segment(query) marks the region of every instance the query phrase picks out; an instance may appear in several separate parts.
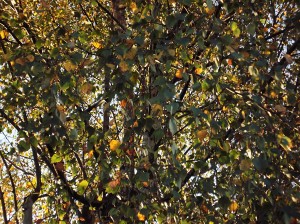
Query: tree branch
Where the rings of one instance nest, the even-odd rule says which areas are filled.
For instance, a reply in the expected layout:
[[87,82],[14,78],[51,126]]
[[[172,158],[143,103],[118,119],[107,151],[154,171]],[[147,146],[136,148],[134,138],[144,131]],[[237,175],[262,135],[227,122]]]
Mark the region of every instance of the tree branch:
[[118,25],[123,31],[126,31],[126,29],[120,22],[120,21],[115,18],[112,13],[108,10],[97,0],[96,1],[99,7],[100,8],[110,16]]
[[277,36],[285,32],[294,28],[295,28],[295,25],[287,27],[285,29],[278,31],[266,37],[265,36],[265,40],[268,40]]
[[15,213],[16,217],[15,216],[16,222],[17,224],[19,223],[17,213],[18,215],[18,206],[16,192],[15,184],[11,173],[10,170],[10,169],[6,161],[4,156],[3,155],[1,150],[0,152],[0,156],[7,171],[11,184],[13,196],[14,204]]
[[[285,57],[282,57],[281,60],[273,65],[268,75],[267,76],[267,80],[264,81],[261,87],[261,92],[265,94],[266,88],[274,79],[272,76],[276,67],[278,66],[282,66],[281,70],[282,70],[287,66],[286,59]],[[287,50],[286,54],[290,54],[300,46],[300,39],[297,39],[292,46]]]
[[0,109],[0,115],[10,123],[17,131],[21,131],[22,129],[15,123],[13,119],[9,118],[8,116],[3,109]]
[[0,197],[2,209],[4,223],[7,224],[8,224],[7,214],[6,211],[6,207],[3,195],[3,192],[1,186],[0,187]]
[[22,46],[23,44],[22,43],[16,36],[10,27],[5,21],[1,20],[0,21],[0,22],[7,30],[13,37],[17,42],[18,44]]

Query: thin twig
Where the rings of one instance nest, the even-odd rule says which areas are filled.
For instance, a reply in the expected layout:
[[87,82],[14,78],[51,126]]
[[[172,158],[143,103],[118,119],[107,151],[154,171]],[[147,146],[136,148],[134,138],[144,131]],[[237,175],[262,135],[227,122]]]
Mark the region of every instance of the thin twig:
[[109,15],[118,25],[119,26],[121,27],[123,31],[126,31],[126,28],[120,23],[121,22],[117,20],[110,11],[103,6],[98,0],[96,0],[97,3],[99,7]]

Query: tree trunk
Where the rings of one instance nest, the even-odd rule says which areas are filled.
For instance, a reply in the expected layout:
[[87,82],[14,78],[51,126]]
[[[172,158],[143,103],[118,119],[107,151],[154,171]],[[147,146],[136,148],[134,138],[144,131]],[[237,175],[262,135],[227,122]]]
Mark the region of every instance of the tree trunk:
[[24,215],[23,224],[30,224],[34,223],[32,221],[32,209],[34,201],[32,198],[32,195],[30,195],[24,198],[24,202],[22,206],[23,207],[23,211]]

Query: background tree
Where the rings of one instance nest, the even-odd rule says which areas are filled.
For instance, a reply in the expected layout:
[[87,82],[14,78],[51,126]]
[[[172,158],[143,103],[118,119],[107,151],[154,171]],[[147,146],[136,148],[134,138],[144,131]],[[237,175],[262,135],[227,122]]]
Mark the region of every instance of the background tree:
[[299,41],[300,14],[298,1],[217,1],[169,0],[165,1],[83,0],[32,0],[4,1],[0,1],[0,45],[1,49],[0,108],[0,120],[3,139],[0,152],[1,183],[0,188],[1,222],[8,223],[76,223],[136,223],[145,221],[167,223],[224,223],[296,223],[300,216],[299,177],[300,173],[299,150],[300,101],[299,96]]

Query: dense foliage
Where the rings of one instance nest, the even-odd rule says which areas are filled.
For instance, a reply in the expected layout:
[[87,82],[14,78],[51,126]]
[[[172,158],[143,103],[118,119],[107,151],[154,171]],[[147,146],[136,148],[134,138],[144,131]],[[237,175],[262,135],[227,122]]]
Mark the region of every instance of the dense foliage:
[[78,223],[156,223],[296,223],[300,216],[300,152],[300,81],[299,50],[300,22],[299,1],[293,0],[242,1],[232,0],[164,0],[89,0],[0,0],[0,121],[1,125],[0,178],[1,223]]

